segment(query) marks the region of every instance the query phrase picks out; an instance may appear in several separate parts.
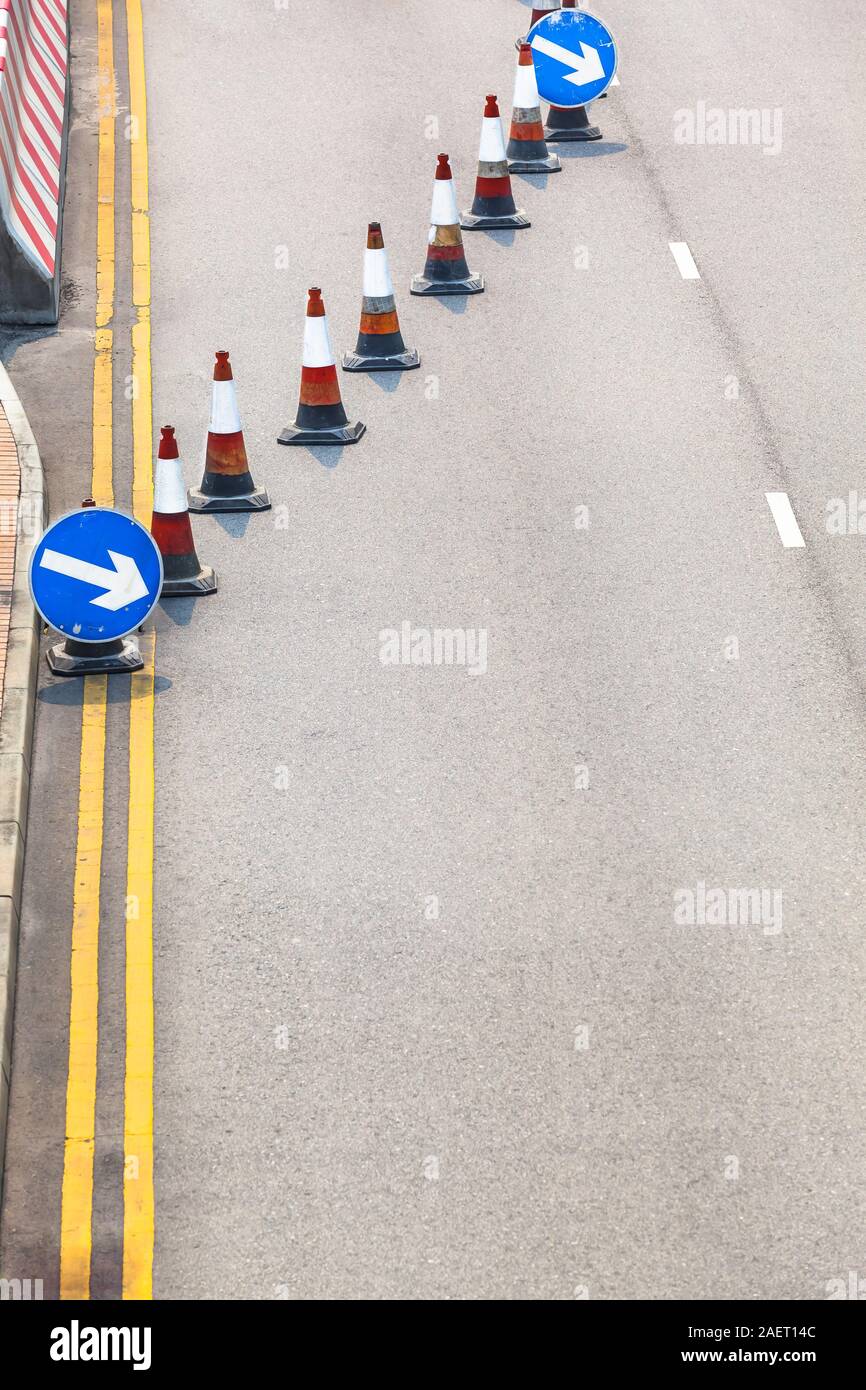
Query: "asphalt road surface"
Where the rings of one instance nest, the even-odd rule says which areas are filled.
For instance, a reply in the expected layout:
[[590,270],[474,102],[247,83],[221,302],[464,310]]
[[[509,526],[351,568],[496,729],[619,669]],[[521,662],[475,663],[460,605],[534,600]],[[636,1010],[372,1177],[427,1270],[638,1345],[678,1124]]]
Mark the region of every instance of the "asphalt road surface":
[[[189,484],[199,481],[214,349],[230,348],[253,475],[275,504],[270,514],[194,522],[200,557],[219,571],[219,595],[157,609],[155,901],[154,905],[156,1298],[568,1299],[816,1298],[866,1260],[863,1224],[866,568],[861,534],[829,534],[827,504],[863,489],[866,284],[861,272],[865,32],[857,0],[787,0],[598,5],[620,44],[620,85],[592,109],[604,140],[560,149],[562,174],[513,180],[531,230],[464,235],[470,266],[487,277],[485,294],[459,301],[410,299],[408,280],[423,267],[435,154],[450,152],[461,206],[470,203],[484,93],[495,90],[509,113],[517,36],[529,12],[514,0],[352,0],[328,6],[221,0],[148,0],[145,16],[153,286],[153,422],[175,424]],[[3,1226],[3,1266],[56,1283],[67,1054],[68,968],[81,691],[46,677],[40,700]],[[405,340],[422,351],[421,371],[385,378],[341,375],[344,404],[369,430],[352,449],[279,449],[275,437],[295,414],[307,286],[322,285],[335,351],[355,346],[367,221],[382,222]],[[115,1297],[122,1224],[116,1186],[124,1005],[110,973],[123,951],[109,930],[101,1024],[93,1294]],[[486,669],[382,664],[379,633],[403,625],[486,633]],[[764,112],[761,143],[683,143],[675,136],[710,108]],[[102,902],[122,902],[126,856],[126,789],[109,777]],[[805,545],[785,547],[765,494],[787,493]],[[108,766],[123,751],[125,686],[111,681]],[[686,242],[701,278],[684,279],[669,244]],[[88,285],[86,215],[74,231]],[[32,378],[44,342],[20,349]]]

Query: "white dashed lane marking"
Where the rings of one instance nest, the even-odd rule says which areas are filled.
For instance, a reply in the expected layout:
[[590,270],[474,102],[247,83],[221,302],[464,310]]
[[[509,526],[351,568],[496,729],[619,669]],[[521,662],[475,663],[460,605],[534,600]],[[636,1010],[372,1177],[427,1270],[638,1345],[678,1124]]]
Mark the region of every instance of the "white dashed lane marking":
[[700,274],[688,245],[684,242],[671,242],[669,246],[681,275],[685,279],[701,279]]
[[774,492],[765,494],[778,530],[784,548],[803,547],[805,543],[787,493],[783,492]]

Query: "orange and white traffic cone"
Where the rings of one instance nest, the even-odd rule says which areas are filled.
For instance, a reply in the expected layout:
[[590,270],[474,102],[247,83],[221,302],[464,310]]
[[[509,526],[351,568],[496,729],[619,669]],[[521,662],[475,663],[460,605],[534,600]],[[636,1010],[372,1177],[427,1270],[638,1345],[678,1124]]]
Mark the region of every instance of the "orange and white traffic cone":
[[422,273],[413,277],[410,288],[412,295],[476,294],[485,290],[483,277],[470,271],[466,261],[448,154],[439,154],[435,173],[426,262]]
[[349,422],[342,403],[337,370],[331,346],[321,288],[313,287],[309,291],[306,314],[299,404],[295,420],[278,435],[278,442],[288,445],[325,444],[346,444],[358,442],[367,427],[363,422]]
[[509,173],[539,173],[560,171],[562,167],[558,156],[549,152],[546,145],[531,46],[524,42],[520,47],[516,73],[510,136],[506,151]]
[[215,513],[269,510],[271,504],[266,490],[255,487],[249,468],[228,350],[216,351],[216,360],[213,376],[212,409],[207,441],[203,479],[199,488],[189,489],[188,498],[189,511]]
[[367,247],[364,260],[362,309],[359,335],[354,353],[345,353],[342,360],[343,370],[358,371],[406,370],[420,367],[420,356],[416,349],[407,350],[401,334],[392,282],[380,224],[372,221],[368,228]]
[[193,539],[183,479],[183,472],[173,426],[164,426],[161,431],[155,474],[151,533],[162,554],[164,578],[161,593],[163,597],[210,594],[217,591],[217,580],[213,569],[200,564]]
[[464,230],[483,230],[501,228],[528,228],[531,223],[523,210],[517,208],[513,197],[499,109],[496,96],[488,93],[483,116],[479,151],[475,198],[471,210],[461,213],[460,224]]
[[[585,106],[566,108],[550,105],[544,134],[548,142],[589,141],[603,138],[601,130],[591,124]],[[575,0],[562,0],[561,8],[565,10],[578,8]]]
[[[539,20],[554,11],[560,9],[560,0],[548,0],[548,2],[534,5],[531,15],[529,25],[530,30]],[[527,36],[523,36],[516,41],[517,48],[527,40]]]

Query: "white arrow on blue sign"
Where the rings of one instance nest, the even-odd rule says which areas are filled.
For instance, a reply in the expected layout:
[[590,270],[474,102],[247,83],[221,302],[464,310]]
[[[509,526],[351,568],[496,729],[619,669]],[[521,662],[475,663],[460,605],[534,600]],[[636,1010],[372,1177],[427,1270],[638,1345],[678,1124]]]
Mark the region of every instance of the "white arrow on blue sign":
[[568,9],[556,11],[542,17],[531,29],[528,38],[532,51],[539,93],[546,102],[562,108],[581,106],[599,97],[609,86],[616,72],[617,54],[614,39],[601,20],[584,11]]
[[131,516],[108,508],[88,507],[62,517],[44,532],[32,555],[29,575],[31,596],[38,611],[49,627],[80,642],[101,643],[129,634],[145,621],[159,598],[163,580],[163,565],[160,550],[150,533]]

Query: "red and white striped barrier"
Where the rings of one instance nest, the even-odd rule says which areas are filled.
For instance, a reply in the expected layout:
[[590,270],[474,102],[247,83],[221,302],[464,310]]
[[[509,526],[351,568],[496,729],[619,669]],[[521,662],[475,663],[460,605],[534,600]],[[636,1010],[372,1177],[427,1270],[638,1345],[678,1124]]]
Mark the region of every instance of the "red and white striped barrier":
[[0,0],[0,319],[15,323],[56,323],[59,292],[60,227],[62,212],[68,85],[68,0]]

